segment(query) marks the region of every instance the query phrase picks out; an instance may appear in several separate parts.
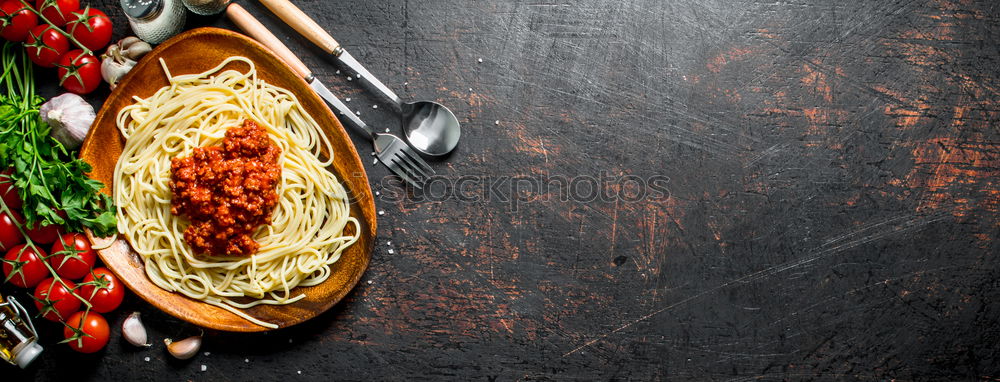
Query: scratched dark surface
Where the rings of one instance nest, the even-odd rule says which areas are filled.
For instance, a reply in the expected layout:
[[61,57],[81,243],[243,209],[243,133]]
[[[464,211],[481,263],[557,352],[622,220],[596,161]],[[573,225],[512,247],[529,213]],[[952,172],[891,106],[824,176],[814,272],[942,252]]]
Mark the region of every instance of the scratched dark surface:
[[[376,190],[381,191],[378,243],[370,269],[354,292],[333,310],[299,326],[264,334],[206,333],[204,352],[188,362],[170,359],[160,340],[197,333],[198,329],[163,314],[132,296],[109,319],[117,327],[129,310],[142,311],[155,346],[137,350],[124,343],[117,328],[108,349],[85,357],[56,344],[59,328],[42,323],[44,357],[26,372],[4,367],[3,373],[24,380],[593,380],[997,380],[1000,371],[1000,267],[996,262],[1000,210],[1000,3],[983,0],[786,1],[658,0],[616,1],[301,1],[297,1],[378,76],[407,99],[435,99],[453,108],[463,124],[462,144],[449,159],[432,163],[440,177],[430,191],[446,192],[445,182],[476,176],[462,187],[470,197],[392,200],[394,185],[384,168],[371,164],[369,144],[354,134]],[[371,124],[396,129],[390,106],[378,100],[256,2],[244,6],[268,25]],[[608,182],[598,188],[626,197],[565,200],[558,191],[527,187],[512,193],[501,177],[564,179],[602,176],[659,179],[670,194],[635,199],[636,183]],[[190,19],[188,25],[234,26],[221,18]],[[117,35],[125,34],[122,14],[116,10]],[[118,2],[100,1],[106,10]]]

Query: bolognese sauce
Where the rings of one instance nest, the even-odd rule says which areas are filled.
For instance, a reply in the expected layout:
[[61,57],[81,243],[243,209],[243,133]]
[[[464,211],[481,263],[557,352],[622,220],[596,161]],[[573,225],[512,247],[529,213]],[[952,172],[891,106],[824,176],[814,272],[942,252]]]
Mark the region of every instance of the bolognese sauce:
[[270,224],[271,214],[278,200],[277,185],[281,175],[281,168],[278,162],[281,149],[268,137],[264,128],[247,118],[243,125],[228,129],[221,145],[195,148],[189,156],[172,158],[171,163],[171,179],[170,186],[173,193],[171,212],[176,215],[186,216],[190,221],[190,226],[184,231],[184,238],[198,256],[249,256],[255,253],[260,245],[251,237],[260,225]]

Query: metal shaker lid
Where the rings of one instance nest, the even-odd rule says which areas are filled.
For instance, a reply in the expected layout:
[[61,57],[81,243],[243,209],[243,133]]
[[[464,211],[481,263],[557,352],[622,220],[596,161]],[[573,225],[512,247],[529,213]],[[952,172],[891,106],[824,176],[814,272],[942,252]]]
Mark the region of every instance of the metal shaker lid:
[[162,9],[164,4],[163,0],[120,0],[121,7],[130,18],[141,20],[156,17]]

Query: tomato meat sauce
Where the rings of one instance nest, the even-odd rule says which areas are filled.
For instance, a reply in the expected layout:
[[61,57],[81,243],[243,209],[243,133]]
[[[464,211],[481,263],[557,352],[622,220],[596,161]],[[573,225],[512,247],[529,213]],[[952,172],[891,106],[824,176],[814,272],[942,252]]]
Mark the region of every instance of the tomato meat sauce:
[[253,240],[252,235],[260,225],[270,224],[271,214],[278,200],[276,189],[281,175],[281,169],[278,162],[281,149],[268,137],[264,128],[249,119],[243,125],[228,129],[220,145],[196,148],[189,156],[172,158],[171,163],[171,180],[170,185],[173,195],[170,209],[173,214],[187,217],[191,223],[184,233],[184,239],[194,250],[197,256],[224,256],[237,257],[254,255],[260,244]]

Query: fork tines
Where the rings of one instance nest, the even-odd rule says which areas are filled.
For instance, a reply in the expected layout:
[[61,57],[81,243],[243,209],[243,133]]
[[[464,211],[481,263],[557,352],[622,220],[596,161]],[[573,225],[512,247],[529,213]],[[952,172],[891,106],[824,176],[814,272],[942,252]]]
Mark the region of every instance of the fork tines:
[[407,147],[399,150],[392,155],[387,162],[388,167],[407,182],[419,189],[422,189],[422,185],[426,182],[428,178],[434,174],[434,170],[415,153]]

